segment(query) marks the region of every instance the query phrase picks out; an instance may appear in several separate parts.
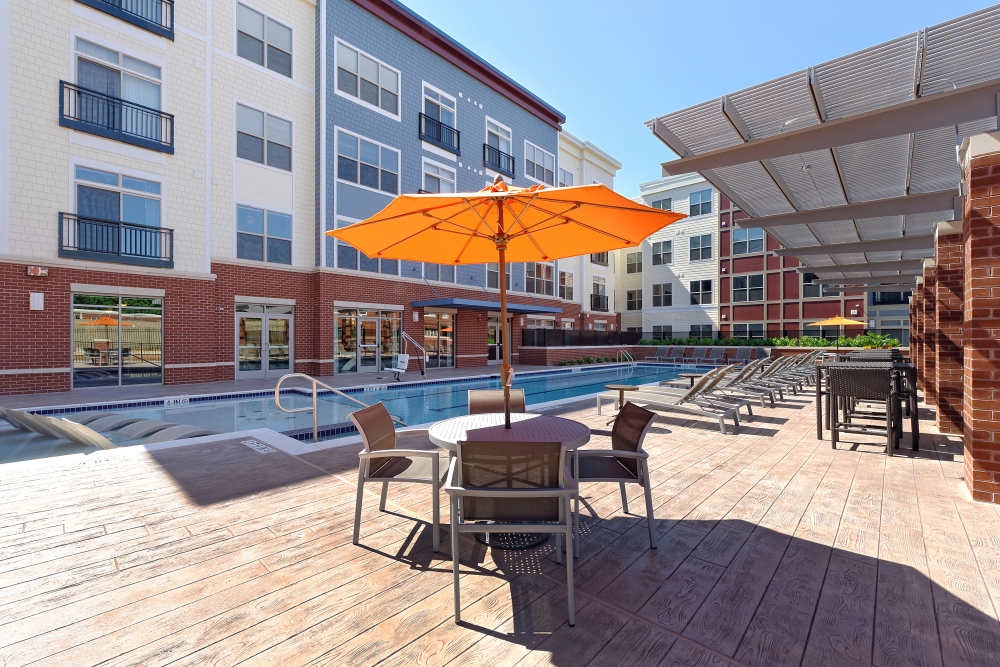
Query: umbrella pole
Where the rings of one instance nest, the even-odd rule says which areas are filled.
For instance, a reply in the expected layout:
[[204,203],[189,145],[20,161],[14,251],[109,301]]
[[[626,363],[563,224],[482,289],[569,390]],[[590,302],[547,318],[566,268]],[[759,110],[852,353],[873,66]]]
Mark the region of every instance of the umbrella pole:
[[[511,376],[510,355],[510,342],[508,334],[513,327],[508,327],[506,281],[507,270],[505,253],[506,249],[506,240],[497,241],[499,283],[502,354],[503,358],[500,373],[504,396],[505,429],[511,429],[510,406],[510,388]],[[503,221],[504,206],[502,201],[498,207],[498,237],[502,238],[504,234]]]

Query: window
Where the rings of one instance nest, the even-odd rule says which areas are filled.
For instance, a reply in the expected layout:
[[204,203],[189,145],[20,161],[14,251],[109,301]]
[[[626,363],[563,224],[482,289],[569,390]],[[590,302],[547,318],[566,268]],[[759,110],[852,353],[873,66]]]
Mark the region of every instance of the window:
[[288,121],[237,103],[236,115],[237,119],[237,157],[289,171],[292,169],[292,124]]
[[564,330],[573,330],[575,327],[573,318],[563,318],[562,321],[561,328]]
[[745,229],[735,228],[733,231],[733,254],[737,255],[763,252],[764,246],[764,234],[762,229],[758,228],[751,228]]
[[672,241],[659,241],[652,244],[652,264],[657,265],[672,264]]
[[553,269],[552,265],[540,263],[528,263],[526,266],[526,272],[525,291],[531,293],[553,296]]
[[649,204],[650,207],[657,209],[668,211],[672,210],[672,198],[662,198],[654,201]]
[[75,171],[76,213],[81,217],[112,221],[122,221],[156,227],[160,226],[160,183],[81,166],[76,166]]
[[764,337],[764,325],[761,323],[734,323],[732,326],[732,338],[756,339]]
[[712,280],[696,280],[690,282],[691,305],[706,304],[712,304]]
[[592,263],[604,266],[609,266],[609,256],[608,252],[601,252],[599,253],[591,253],[590,258]]
[[601,331],[608,331],[608,324],[606,320],[597,320],[592,325],[594,330]]
[[689,239],[690,251],[690,261],[698,261],[712,258],[712,234],[698,235],[693,236]]
[[237,55],[288,77],[292,77],[292,29],[242,4],[237,6]]
[[831,296],[837,297],[840,294],[835,287],[828,285],[820,285],[817,281],[819,277],[812,273],[802,273],[803,282],[802,289],[802,294],[803,298],[813,298],[822,296],[826,297]]
[[510,129],[496,122],[491,119],[487,118],[486,123],[487,144],[492,147],[506,154],[510,154],[512,149],[512,135]]
[[627,273],[640,273],[642,270],[642,252],[633,252],[626,255],[626,269]]
[[592,284],[593,288],[592,292],[596,295],[606,296],[606,281],[603,277],[595,276]]
[[454,128],[456,127],[456,102],[454,98],[443,93],[425,84],[423,87],[423,110],[424,114],[439,122]]
[[554,185],[554,167],[555,160],[554,155],[525,140],[525,174],[527,177],[549,185]]
[[695,338],[711,338],[713,337],[711,325],[691,325],[689,331],[689,336]]
[[574,299],[574,275],[575,274],[563,271],[559,271],[559,297],[563,299],[570,300]]
[[[356,270],[393,275],[398,275],[399,260],[371,258],[365,255],[352,246],[337,239],[336,245],[337,263],[338,268]],[[355,221],[337,219],[337,228],[343,228],[351,225]]]
[[399,109],[400,76],[399,71],[361,51],[338,40],[336,49],[337,67],[337,93],[355,98],[365,105],[398,118]]
[[592,280],[591,307],[592,310],[604,312],[608,310],[608,297],[606,291],[606,280],[602,277],[598,276],[594,276]]
[[627,310],[633,311],[642,309],[642,289],[626,290],[626,306]]
[[672,305],[672,284],[669,283],[652,284],[652,305],[655,307],[666,307]]
[[237,258],[286,264],[291,264],[292,219],[290,215],[242,205],[237,205]]
[[454,170],[425,160],[423,163],[423,190],[430,193],[452,193],[456,191],[456,174]]
[[737,276],[732,278],[732,298],[734,302],[757,301],[764,301],[763,274],[755,274],[746,276]]
[[537,317],[528,317],[526,321],[526,328],[533,329],[555,329],[555,324],[554,319],[541,318]]
[[653,325],[652,330],[653,338],[658,340],[672,339],[672,325]]
[[690,204],[689,217],[708,214],[712,212],[712,189],[703,190],[691,192],[689,196],[689,206]]
[[[489,263],[486,265],[487,273],[487,287],[495,289],[499,289],[499,267],[498,263]],[[511,276],[508,265],[508,270],[506,274],[506,289],[510,291],[511,280]]]
[[573,186],[574,180],[574,174],[570,171],[560,168],[559,171],[559,187]]
[[337,131],[337,150],[338,156],[337,179],[393,195],[398,194],[400,154],[397,150],[360,137],[342,130]]
[[118,100],[124,100],[157,110],[161,104],[161,69],[157,66],[82,39],[77,38],[75,44],[77,55],[77,84],[81,88],[98,93],[101,97],[91,95],[81,98],[78,102],[77,116],[81,121],[120,131],[125,134],[156,140],[165,139],[159,119],[152,119],[149,114],[138,113],[134,107],[124,107]]

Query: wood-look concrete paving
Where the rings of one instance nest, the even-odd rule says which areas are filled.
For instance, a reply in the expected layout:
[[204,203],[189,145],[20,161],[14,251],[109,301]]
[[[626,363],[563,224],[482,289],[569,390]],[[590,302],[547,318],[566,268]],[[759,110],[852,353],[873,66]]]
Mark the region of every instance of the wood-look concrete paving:
[[[762,410],[737,433],[723,435],[708,421],[661,413],[648,437],[657,550],[649,550],[640,488],[630,489],[630,514],[623,513],[617,485],[585,484],[576,572],[577,626],[567,627],[564,570],[554,559],[552,543],[524,552],[492,551],[466,535],[461,542],[463,625],[452,621],[451,561],[446,527],[439,555],[430,550],[430,488],[395,484],[383,513],[374,486],[365,497],[361,546],[350,544],[358,447],[338,447],[296,456],[231,440],[144,452],[124,449],[96,459],[52,459],[0,466],[0,664],[113,664],[470,664],[651,665],[655,664],[864,665],[995,665],[1000,655],[1000,507],[971,502],[961,480],[961,447],[955,439],[935,434],[932,413],[922,410],[923,450],[886,457],[874,437],[852,436],[836,450],[815,438],[815,409],[808,392]],[[595,431],[590,447],[608,446],[607,428],[589,400],[551,411],[584,422]]]

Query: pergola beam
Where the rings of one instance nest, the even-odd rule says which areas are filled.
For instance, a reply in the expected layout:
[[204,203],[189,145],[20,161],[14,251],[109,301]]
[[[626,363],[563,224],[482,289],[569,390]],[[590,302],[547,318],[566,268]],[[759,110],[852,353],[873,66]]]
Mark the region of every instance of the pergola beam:
[[896,251],[926,249],[933,252],[934,246],[934,235],[925,236],[911,236],[878,240],[825,245],[783,248],[772,251],[779,256],[799,256],[844,254],[862,252]]
[[838,286],[833,289],[839,293],[852,292],[868,292],[891,291],[905,291],[914,289],[915,285],[911,284],[870,285],[862,286]]
[[740,228],[765,228],[802,224],[808,225],[817,223],[924,213],[954,211],[958,194],[956,189],[914,194],[897,197],[871,201],[755,218],[747,218],[734,222]]
[[[884,108],[772,136],[663,163],[663,172],[672,175],[718,168],[841,146],[881,138],[959,124],[997,115],[996,95],[1000,90],[1000,79],[992,79],[986,82],[914,99]],[[660,123],[658,119],[650,122],[651,128]]]
[[806,272],[815,274],[836,272],[893,271],[903,272],[902,271],[922,269],[924,259],[878,262],[850,264],[814,266],[808,265],[798,267],[799,272]]
[[822,285],[849,286],[878,286],[886,284],[903,284],[913,286],[915,283],[915,279],[919,274],[916,272],[903,272],[899,274],[882,276],[855,278],[818,278],[815,282]]

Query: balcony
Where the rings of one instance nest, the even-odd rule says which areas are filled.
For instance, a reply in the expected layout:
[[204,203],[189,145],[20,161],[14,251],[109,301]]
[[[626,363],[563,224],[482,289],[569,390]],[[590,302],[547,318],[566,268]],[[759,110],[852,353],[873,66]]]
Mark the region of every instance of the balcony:
[[460,131],[423,113],[419,113],[419,127],[418,132],[419,138],[443,149],[458,155],[460,154]]
[[488,144],[483,144],[483,162],[484,166],[513,179],[515,175],[515,164],[514,157]]
[[601,312],[608,312],[608,299],[607,295],[597,294],[591,294],[590,302],[592,311]]
[[81,87],[65,81],[60,81],[60,125],[66,127],[165,153],[174,154],[173,135],[173,115],[142,105]]
[[111,15],[153,33],[174,40],[174,0],[76,0],[80,3]]
[[151,267],[170,268],[174,267],[173,246],[173,230],[121,221],[114,221],[80,216],[76,214],[61,212],[59,216],[59,257],[110,262]]

